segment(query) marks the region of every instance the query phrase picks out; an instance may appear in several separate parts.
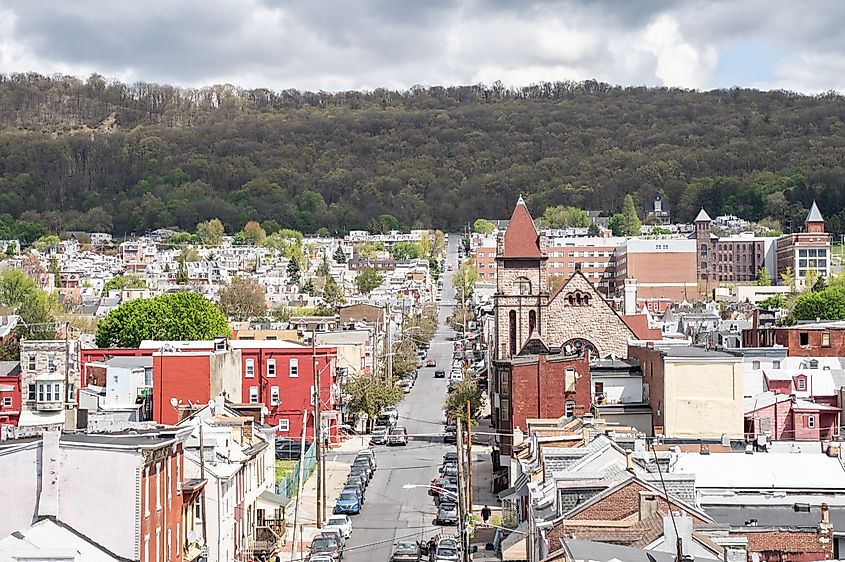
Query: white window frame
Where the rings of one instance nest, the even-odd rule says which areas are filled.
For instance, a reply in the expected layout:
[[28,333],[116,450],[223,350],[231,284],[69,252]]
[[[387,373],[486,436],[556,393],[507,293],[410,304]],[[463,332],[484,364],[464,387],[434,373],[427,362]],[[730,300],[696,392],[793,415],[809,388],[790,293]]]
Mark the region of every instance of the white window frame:
[[267,378],[276,378],[276,359],[267,359]]
[[254,358],[247,358],[245,361],[245,378],[254,378],[255,374],[255,362]]
[[[161,511],[162,507],[164,494],[163,493],[163,480],[162,476],[163,470],[163,462],[161,467],[160,465],[156,473],[156,511]],[[159,542],[157,536],[157,549]]]
[[[144,477],[145,481],[144,498],[144,509],[145,517],[150,517],[150,470],[148,465],[144,470],[145,475]],[[147,535],[146,540],[148,543],[149,539],[149,535]]]
[[289,365],[289,376],[292,378],[299,378],[299,366],[297,358],[291,358]]
[[807,418],[807,428],[810,429],[814,429],[816,428],[815,415],[808,415]]
[[280,404],[280,394],[278,386],[271,386],[270,401],[270,406],[275,406]]
[[279,432],[289,432],[290,430],[290,426],[289,419],[287,418],[282,418],[278,420],[278,424],[277,427]]
[[806,391],[807,384],[806,383],[806,379],[803,377],[799,377],[796,382],[797,386],[797,390],[802,391]]
[[259,391],[258,386],[249,386],[249,403],[254,404],[259,403]]
[[3,397],[3,407],[11,407],[12,405],[12,398],[10,397]]

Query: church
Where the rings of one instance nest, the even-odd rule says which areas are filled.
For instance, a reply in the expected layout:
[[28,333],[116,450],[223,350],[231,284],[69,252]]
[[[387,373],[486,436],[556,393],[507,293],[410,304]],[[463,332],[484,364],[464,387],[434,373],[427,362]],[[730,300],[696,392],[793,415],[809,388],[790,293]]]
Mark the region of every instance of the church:
[[554,292],[550,292],[546,263],[548,258],[546,238],[537,229],[524,200],[520,196],[505,232],[498,236],[496,257],[497,283],[494,299],[496,346],[493,354],[495,360],[507,360],[519,355],[528,341],[538,339],[551,349],[559,348],[561,353],[576,356],[587,350],[590,357],[627,357],[627,342],[632,339],[649,339],[654,336],[648,329],[646,316],[622,316],[600,295],[576,265],[576,270],[568,280]]

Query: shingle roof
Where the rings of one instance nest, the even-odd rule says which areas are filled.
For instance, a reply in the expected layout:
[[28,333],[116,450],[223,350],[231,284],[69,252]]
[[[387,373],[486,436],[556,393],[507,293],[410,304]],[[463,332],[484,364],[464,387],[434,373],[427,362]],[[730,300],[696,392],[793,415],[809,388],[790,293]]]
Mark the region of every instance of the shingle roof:
[[540,250],[538,233],[531,216],[521,196],[515,207],[507,229],[504,234],[503,257],[517,258],[522,257],[538,258],[542,255]]

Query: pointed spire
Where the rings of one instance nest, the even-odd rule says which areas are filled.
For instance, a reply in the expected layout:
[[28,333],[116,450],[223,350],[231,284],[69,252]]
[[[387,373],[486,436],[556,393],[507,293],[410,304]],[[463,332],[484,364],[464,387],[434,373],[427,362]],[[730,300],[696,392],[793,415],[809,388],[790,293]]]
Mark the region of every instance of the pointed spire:
[[520,196],[514,210],[503,237],[503,257],[541,257],[542,253],[540,249],[539,235],[532,218],[522,197]]
[[699,213],[694,220],[694,222],[700,222],[705,221],[710,222],[711,220],[710,216],[708,215],[704,209],[702,207]]
[[811,208],[805,221],[805,223],[812,223],[825,222],[818,208],[816,201],[814,200],[812,204]]
[[525,206],[525,202],[521,193],[518,198],[517,205],[521,205]]

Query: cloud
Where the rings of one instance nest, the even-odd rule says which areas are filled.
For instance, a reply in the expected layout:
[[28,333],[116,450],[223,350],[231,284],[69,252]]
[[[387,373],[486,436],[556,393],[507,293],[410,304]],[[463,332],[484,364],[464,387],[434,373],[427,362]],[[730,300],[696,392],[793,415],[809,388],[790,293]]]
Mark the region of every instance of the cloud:
[[[247,87],[293,88],[319,90],[406,88],[416,84],[466,84],[499,80],[514,87],[539,81],[596,79],[612,83],[714,88],[721,51],[742,55],[736,46],[750,41],[779,54],[766,72],[755,72],[746,85],[816,91],[843,87],[840,60],[845,59],[845,31],[837,24],[845,18],[845,3],[823,0],[816,11],[788,0],[750,0],[728,1],[681,0],[670,3],[659,0],[429,0],[418,2],[387,0],[146,0],[142,2],[115,2],[107,0],[75,0],[71,2],[0,0],[0,72],[68,73],[83,76],[94,72],[127,81],[163,82],[194,86],[225,82]],[[760,76],[772,76],[772,81],[758,82]]]

